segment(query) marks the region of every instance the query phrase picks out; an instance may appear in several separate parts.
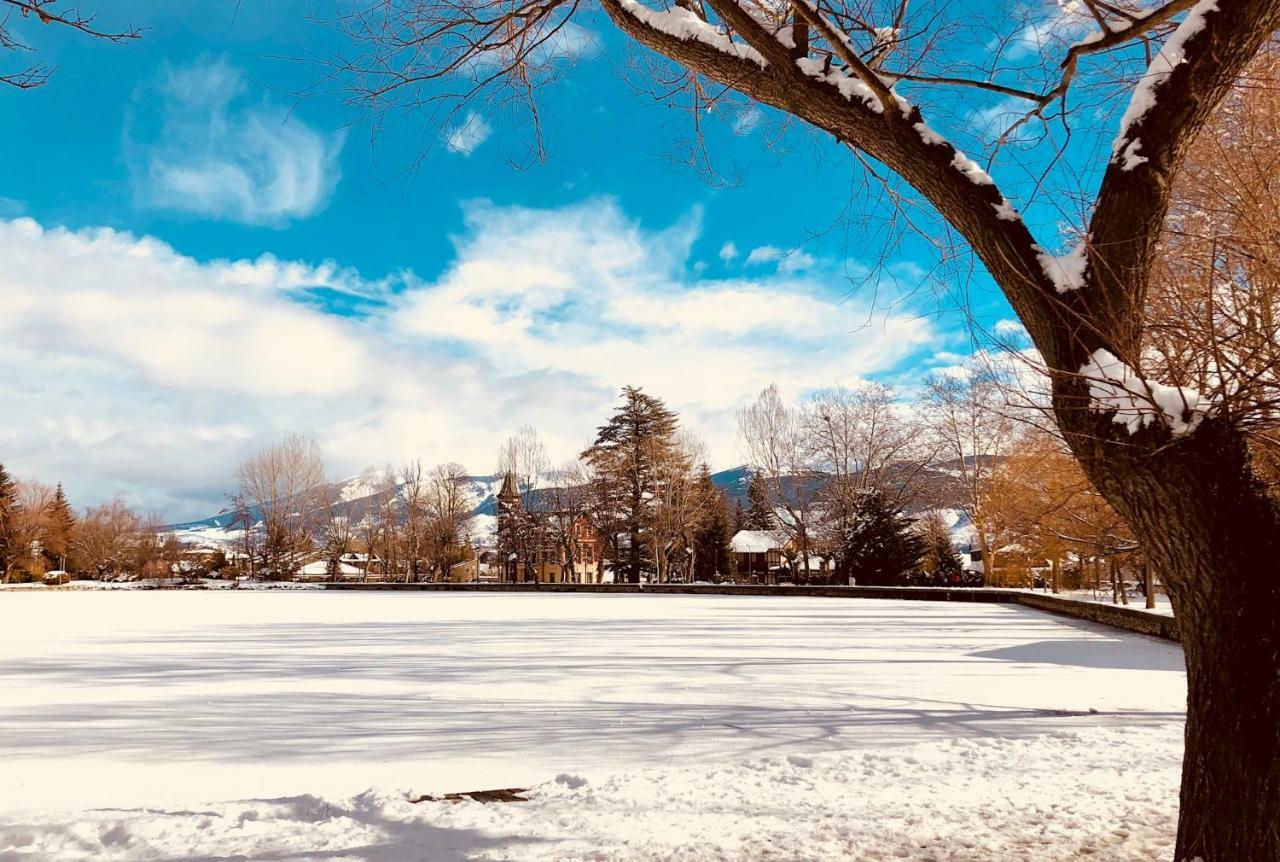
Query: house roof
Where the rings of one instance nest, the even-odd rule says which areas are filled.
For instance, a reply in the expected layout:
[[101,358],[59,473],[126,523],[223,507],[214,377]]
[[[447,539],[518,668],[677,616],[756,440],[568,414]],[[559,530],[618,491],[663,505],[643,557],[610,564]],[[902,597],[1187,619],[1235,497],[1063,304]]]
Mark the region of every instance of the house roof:
[[[307,564],[300,569],[301,575],[329,575],[328,560],[318,560]],[[338,568],[340,575],[357,575],[364,574],[362,570],[344,563],[339,563]]]
[[502,486],[497,496],[500,499],[518,499],[519,494],[515,477],[513,471],[508,471],[504,478]]
[[732,538],[730,544],[731,550],[735,553],[765,553],[771,550],[780,550],[785,543],[773,531],[763,530],[740,530]]

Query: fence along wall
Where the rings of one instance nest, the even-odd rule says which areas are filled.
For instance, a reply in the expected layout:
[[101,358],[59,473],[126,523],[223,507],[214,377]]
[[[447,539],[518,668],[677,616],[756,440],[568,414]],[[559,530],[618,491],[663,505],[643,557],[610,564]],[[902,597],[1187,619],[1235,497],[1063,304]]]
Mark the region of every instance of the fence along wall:
[[796,596],[1017,604],[1060,615],[1089,621],[1133,632],[1174,641],[1179,641],[1176,621],[1171,617],[1116,605],[1079,601],[1049,594],[975,588],[955,589],[947,588],[857,587],[722,585],[688,585],[476,583],[466,584],[434,583],[337,583],[324,583],[324,589],[362,591],[593,593],[639,593],[655,595],[675,594]]

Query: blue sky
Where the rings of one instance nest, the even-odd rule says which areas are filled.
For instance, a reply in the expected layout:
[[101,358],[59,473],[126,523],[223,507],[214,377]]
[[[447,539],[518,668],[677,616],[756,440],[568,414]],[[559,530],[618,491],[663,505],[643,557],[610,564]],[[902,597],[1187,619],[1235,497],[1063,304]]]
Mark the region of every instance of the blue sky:
[[[770,381],[796,397],[808,389],[875,378],[909,387],[930,369],[953,365],[972,348],[961,315],[944,313],[928,291],[899,303],[892,288],[915,286],[937,257],[929,243],[909,235],[886,256],[891,284],[877,292],[861,286],[883,227],[842,220],[852,197],[864,196],[850,159],[822,136],[791,134],[781,147],[767,145],[771,117],[740,109],[709,125],[709,149],[741,179],[735,186],[709,183],[669,157],[687,133],[687,116],[636,93],[619,73],[621,43],[604,19],[581,22],[590,47],[545,97],[552,151],[545,164],[513,167],[520,131],[482,107],[441,129],[411,120],[371,140],[364,118],[331,93],[295,98],[316,81],[316,67],[292,58],[325,55],[333,37],[301,18],[305,3],[277,0],[269,4],[115,2],[102,13],[102,24],[132,23],[147,28],[138,43],[110,46],[41,27],[22,32],[58,70],[48,86],[34,91],[0,90],[8,131],[0,145],[0,253],[13,264],[4,276],[0,396],[13,408],[0,426],[0,456],[19,476],[64,482],[83,505],[122,491],[136,504],[178,520],[218,509],[244,454],[287,431],[316,435],[335,477],[417,456],[489,471],[500,439],[522,424],[537,425],[557,458],[566,458],[587,441],[622,384],[639,384],[666,398],[707,441],[713,468],[738,463],[732,413]],[[1012,315],[980,274],[948,285],[971,291],[974,314],[986,328]],[[1063,212],[1032,208],[1040,226],[1055,232]]]

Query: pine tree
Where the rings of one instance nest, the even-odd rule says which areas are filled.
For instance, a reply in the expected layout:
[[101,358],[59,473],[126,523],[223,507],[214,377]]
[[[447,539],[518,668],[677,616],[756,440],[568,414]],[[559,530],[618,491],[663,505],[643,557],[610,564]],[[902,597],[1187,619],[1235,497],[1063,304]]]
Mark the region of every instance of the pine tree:
[[741,530],[746,529],[747,515],[746,511],[742,504],[741,500],[736,500],[732,517],[732,530],[735,534]]
[[947,585],[953,576],[957,576],[962,569],[951,542],[949,526],[941,514],[936,511],[927,511],[916,522],[915,527],[922,540],[924,548],[920,568],[920,582],[929,585]]
[[68,567],[67,559],[70,555],[72,538],[76,523],[75,517],[66,497],[62,484],[58,482],[54,498],[49,509],[48,523],[44,544],[46,553],[56,567],[63,569]]
[[731,577],[734,559],[729,546],[734,530],[730,520],[725,493],[716,486],[708,468],[704,463],[698,477],[699,493],[703,500],[703,517],[694,538],[695,553],[694,564],[694,580],[715,582]]
[[946,526],[939,516],[934,515],[923,522],[922,539],[924,550],[921,563],[922,570],[929,575],[926,580],[929,584],[939,586],[952,586],[961,585],[963,578],[963,570],[961,560],[956,553]]
[[852,573],[859,585],[901,585],[918,569],[920,559],[925,549],[925,542],[913,528],[913,519],[907,518],[878,489],[861,493],[854,501],[851,514],[838,553],[843,568]]
[[17,497],[17,486],[2,464],[0,464],[0,573],[3,577],[4,582],[8,582],[14,549],[12,545],[12,540],[18,506]]
[[774,516],[768,501],[768,492],[761,474],[754,471],[748,486],[748,506],[744,529],[755,530],[771,530],[775,527]]
[[678,418],[661,400],[645,393],[638,387],[625,386],[622,391],[623,402],[606,424],[600,427],[594,444],[583,455],[597,471],[613,475],[616,492],[608,503],[616,510],[620,525],[628,540],[622,571],[628,583],[640,583],[642,572],[652,570],[652,555],[645,552],[648,511],[656,494],[656,465],[670,457],[674,449]]

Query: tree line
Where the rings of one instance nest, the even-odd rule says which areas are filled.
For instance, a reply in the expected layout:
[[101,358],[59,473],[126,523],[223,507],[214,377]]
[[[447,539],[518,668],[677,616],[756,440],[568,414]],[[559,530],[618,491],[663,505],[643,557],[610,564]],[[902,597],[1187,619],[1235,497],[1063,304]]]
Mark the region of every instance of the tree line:
[[[64,571],[92,577],[242,577],[289,581],[304,573],[336,580],[356,576],[405,581],[448,580],[454,566],[488,553],[506,580],[539,581],[539,568],[553,562],[563,580],[637,582],[773,581],[905,585],[977,585],[984,580],[963,567],[957,549],[982,562],[988,585],[1054,588],[1105,587],[1127,602],[1126,583],[1156,581],[1125,523],[1089,483],[1014,368],[999,357],[979,356],[963,367],[932,375],[912,398],[878,382],[826,389],[789,404],[772,385],[737,414],[738,442],[750,476],[743,505],[714,482],[704,445],[661,399],[637,387],[623,387],[617,407],[576,456],[555,465],[535,428],[521,427],[500,446],[494,469],[495,486],[509,476],[517,497],[491,542],[473,518],[479,500],[471,475],[457,462],[426,466],[419,459],[363,472],[355,481],[331,482],[317,441],[295,433],[254,453],[239,466],[228,526],[235,541],[204,554],[183,547],[155,516],[141,517],[119,498],[75,514],[61,487],[0,477],[0,562],[6,583]],[[761,535],[778,558],[768,571],[739,571],[731,540],[743,529]],[[950,528],[957,517],[972,525],[972,547],[956,548]]]
[[181,560],[182,548],[172,536],[162,536],[158,516],[140,516],[119,497],[86,509],[76,516],[60,483],[52,487],[35,480],[14,478],[0,463],[0,575],[3,583],[26,582],[76,573],[102,578],[127,572],[152,577],[166,576]]

